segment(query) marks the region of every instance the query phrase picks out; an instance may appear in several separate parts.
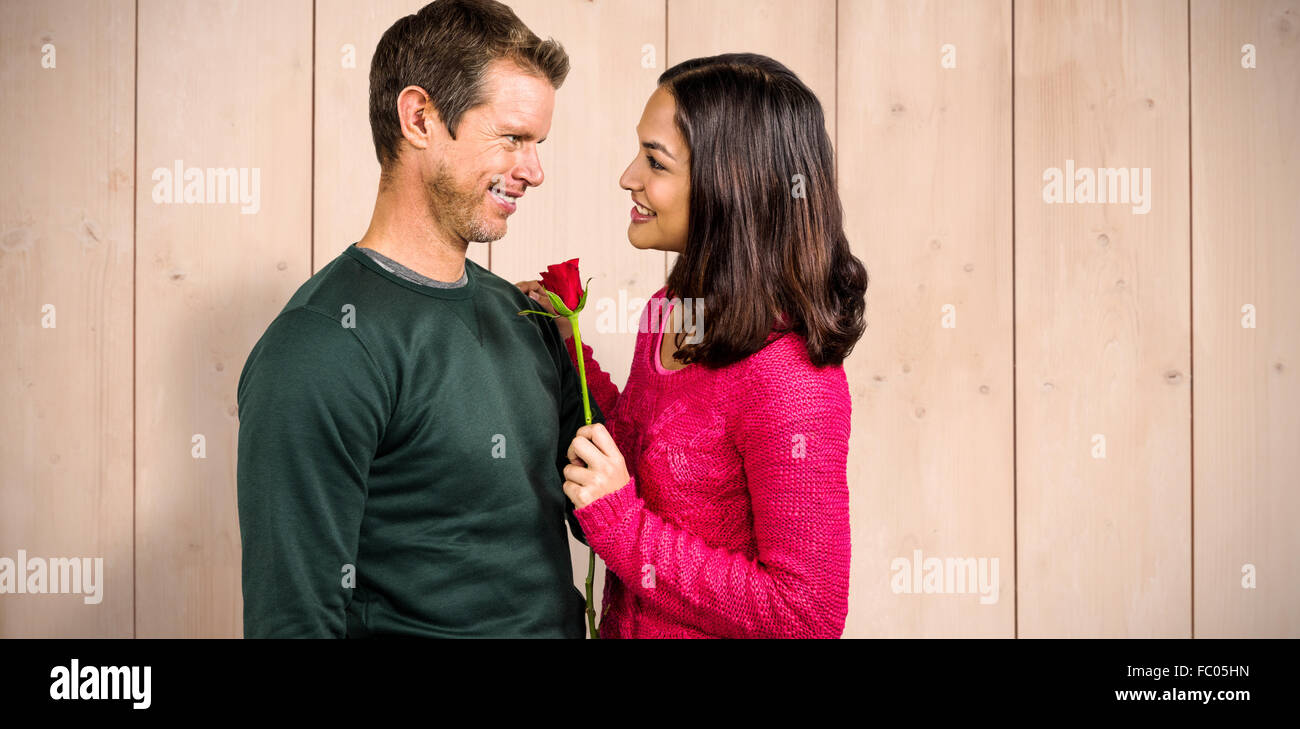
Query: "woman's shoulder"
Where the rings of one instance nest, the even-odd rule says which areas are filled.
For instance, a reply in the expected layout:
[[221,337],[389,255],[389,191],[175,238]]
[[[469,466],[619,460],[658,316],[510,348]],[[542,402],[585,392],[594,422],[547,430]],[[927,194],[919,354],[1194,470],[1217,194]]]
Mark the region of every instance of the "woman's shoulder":
[[802,400],[810,397],[847,401],[849,396],[846,374],[841,364],[818,366],[813,363],[808,353],[806,337],[793,331],[771,333],[765,346],[739,363],[736,374],[748,389],[777,400]]
[[837,433],[843,436],[851,424],[852,400],[843,365],[815,366],[809,357],[804,336],[788,331],[774,334],[763,348],[736,364],[730,388],[735,396],[727,400],[728,422],[742,441],[762,433],[787,430],[795,424],[804,433]]
[[834,378],[843,376],[843,366],[839,364],[818,366],[813,363],[809,354],[807,337],[797,332],[775,330],[770,333],[764,346],[744,361],[758,373],[792,369],[812,375]]

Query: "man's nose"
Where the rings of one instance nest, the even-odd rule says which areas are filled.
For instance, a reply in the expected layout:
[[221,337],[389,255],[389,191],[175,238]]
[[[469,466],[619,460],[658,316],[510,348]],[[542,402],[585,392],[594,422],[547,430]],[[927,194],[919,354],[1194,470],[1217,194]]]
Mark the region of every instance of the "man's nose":
[[528,148],[516,170],[516,174],[531,186],[540,186],[544,180],[544,175],[537,150],[537,145],[533,144],[528,146]]

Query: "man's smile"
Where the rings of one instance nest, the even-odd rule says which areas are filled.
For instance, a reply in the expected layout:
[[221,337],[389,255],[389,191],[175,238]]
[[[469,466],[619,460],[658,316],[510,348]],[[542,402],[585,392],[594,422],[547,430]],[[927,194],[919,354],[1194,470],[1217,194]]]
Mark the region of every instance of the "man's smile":
[[517,207],[517,200],[523,196],[523,190],[517,193],[501,189],[494,185],[488,188],[489,196],[508,214],[513,213]]

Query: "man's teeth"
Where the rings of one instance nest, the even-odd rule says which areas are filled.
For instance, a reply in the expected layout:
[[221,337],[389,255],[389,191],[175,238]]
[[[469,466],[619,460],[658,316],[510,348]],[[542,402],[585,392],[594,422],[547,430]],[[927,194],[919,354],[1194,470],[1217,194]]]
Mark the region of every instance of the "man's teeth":
[[656,214],[649,209],[642,206],[634,202],[634,206],[635,206],[638,212],[644,216],[652,216]]
[[498,199],[508,204],[512,204],[516,202],[516,199],[505,194],[497,192],[496,190],[491,189],[488,191]]

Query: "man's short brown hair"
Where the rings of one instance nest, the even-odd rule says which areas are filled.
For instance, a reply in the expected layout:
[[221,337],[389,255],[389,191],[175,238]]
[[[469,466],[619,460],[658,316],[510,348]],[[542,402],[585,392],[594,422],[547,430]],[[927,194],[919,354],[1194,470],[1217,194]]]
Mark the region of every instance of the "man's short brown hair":
[[463,113],[485,102],[484,77],[489,64],[501,58],[515,62],[522,70],[549,81],[558,90],[569,70],[569,57],[560,44],[552,39],[542,41],[505,5],[495,0],[434,0],[414,14],[399,19],[381,37],[373,57],[370,72],[369,116],[378,160],[385,170],[396,158],[402,136],[396,101],[401,90],[414,84],[424,89],[454,140]]

